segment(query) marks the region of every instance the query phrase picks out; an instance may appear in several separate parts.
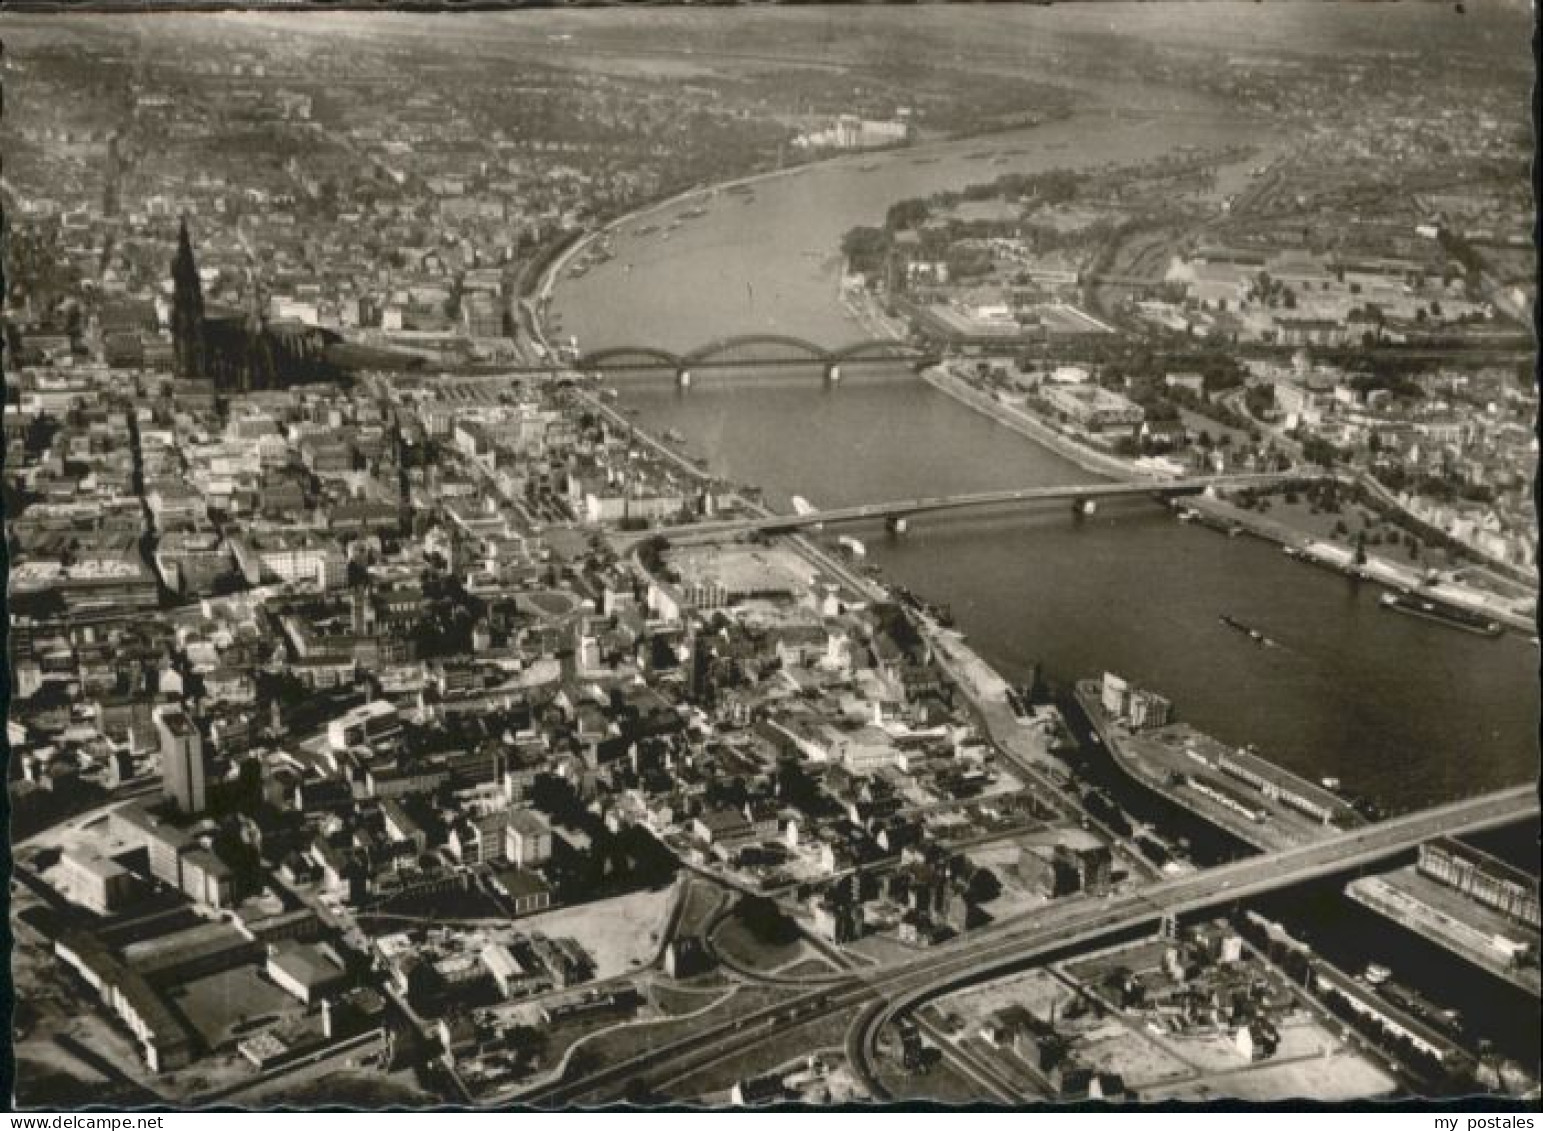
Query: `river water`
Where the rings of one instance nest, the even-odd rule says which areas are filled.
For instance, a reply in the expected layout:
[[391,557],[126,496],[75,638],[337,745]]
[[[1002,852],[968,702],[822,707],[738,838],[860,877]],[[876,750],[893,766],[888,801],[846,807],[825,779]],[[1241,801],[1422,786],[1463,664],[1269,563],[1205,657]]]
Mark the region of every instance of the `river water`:
[[[1537,773],[1537,651],[1515,636],[1492,641],[1381,610],[1378,589],[1286,559],[1276,546],[1178,525],[1162,507],[1142,501],[1106,505],[1089,521],[1074,521],[1067,508],[922,519],[901,539],[880,530],[856,531],[889,578],[949,606],[981,652],[1011,678],[1036,661],[1066,680],[1110,668],[1174,699],[1180,715],[1230,742],[1256,744],[1263,754],[1311,777],[1336,776],[1353,792],[1398,810],[1532,779]],[[685,203],[621,224],[612,259],[555,289],[552,313],[586,350],[630,344],[681,351],[747,331],[796,334],[828,348],[869,337],[838,302],[841,235],[854,224],[879,223],[893,201],[981,181],[1008,171],[1132,163],[1184,145],[1218,148],[1240,142],[1271,149],[1288,141],[1271,126],[1182,92],[1100,87],[1077,117],[1011,134],[855,155],[756,183],[750,195],[718,192],[705,214],[662,237]],[[967,409],[913,375],[848,366],[840,386],[828,386],[814,372],[697,371],[689,392],[660,375],[617,378],[623,403],[654,429],[680,431],[716,474],[766,488],[771,501],[802,495],[819,506],[1015,486],[1087,482],[1089,475],[1058,456]],[[1380,9],[1383,16],[1328,8],[1345,25],[1335,33],[1367,43],[1386,31],[1386,12],[1408,20],[1415,41],[1435,33],[1431,15]],[[1305,51],[1323,27],[1283,4],[1278,29]],[[1261,629],[1282,647],[1261,649],[1217,620],[1223,612]]]
[[[1233,744],[1255,743],[1261,753],[1308,777],[1339,777],[1347,790],[1397,812],[1536,778],[1538,766],[1538,652],[1523,638],[1484,639],[1379,609],[1377,588],[1286,559],[1277,546],[1182,525],[1157,504],[1140,500],[1106,504],[1082,520],[1064,506],[913,520],[910,532],[896,538],[877,526],[852,529],[887,578],[947,606],[980,652],[1010,678],[1023,679],[1035,661],[1060,682],[1112,669],[1172,698],[1181,717]],[[1069,121],[1010,135],[848,158],[757,184],[750,195],[718,193],[706,214],[663,234],[684,204],[626,223],[614,241],[615,259],[557,287],[553,305],[563,335],[576,334],[585,350],[633,343],[682,352],[730,334],[789,333],[832,347],[869,337],[838,304],[839,237],[854,224],[878,224],[894,201],[989,179],[1002,172],[1132,162],[1180,145],[1280,144],[1270,127],[1168,92],[1145,91],[1136,117],[1127,91]],[[1008,487],[1087,482],[1088,473],[959,404],[910,373],[849,368],[838,387],[811,372],[696,371],[694,387],[680,391],[667,376],[618,376],[619,402],[655,433],[673,429],[725,479],[760,485],[777,505],[798,494],[821,506]],[[1466,966],[1420,953],[1397,972],[1432,998],[1476,996],[1489,1014],[1508,1005],[1520,1023],[1477,1027],[1524,1061],[1536,1061],[1536,1001]],[[1321,907],[1317,896],[1271,907],[1367,959],[1413,953],[1411,940],[1337,899]],[[1375,12],[1331,8],[1355,35],[1374,41],[1394,17],[1430,24],[1431,12],[1378,6]],[[1262,649],[1218,621],[1223,612],[1264,631],[1281,646]],[[1536,824],[1508,842],[1513,859],[1536,866]],[[1302,6],[1286,4],[1268,17],[1289,22]]]
[[881,224],[890,203],[1015,172],[1132,163],[1159,156],[1180,145],[1267,144],[1270,135],[1259,124],[1221,117],[1190,99],[1175,94],[1157,104],[1179,117],[1158,131],[1149,115],[1118,107],[1029,130],[834,160],[757,182],[747,194],[721,192],[708,203],[708,214],[668,227],[698,202],[684,201],[620,226],[612,242],[615,259],[557,287],[552,308],[561,336],[575,335],[585,351],[621,345],[644,345],[684,352],[719,338],[748,333],[789,333],[831,348],[870,338],[839,304],[840,239],[852,226]]
[[[889,579],[950,607],[975,647],[1008,677],[1023,681],[1036,660],[1060,682],[1109,668],[1172,696],[1184,718],[1230,742],[1257,744],[1263,754],[1309,777],[1338,776],[1346,789],[1398,811],[1529,780],[1536,774],[1537,651],[1520,637],[1488,640],[1380,610],[1376,588],[1286,558],[1275,545],[1179,524],[1163,506],[1130,500],[1077,519],[1065,505],[964,517],[914,519],[907,535],[889,536],[879,524],[849,527]],[[857,374],[832,389],[819,375],[779,372],[702,375],[688,392],[661,378],[621,378],[621,400],[651,430],[676,429],[721,475],[761,486],[777,505],[796,493],[826,505],[1018,485],[1087,482],[1087,472],[961,405],[909,373]],[[1400,982],[1464,1014],[1467,1044],[1488,1040],[1504,1055],[1531,1066],[1539,1059],[1536,999],[1338,895],[1341,879],[1272,897],[1261,909],[1353,972],[1371,960],[1391,967]],[[1200,827],[1104,768],[1089,779],[1105,786],[1137,816],[1190,839],[1206,859],[1231,855]],[[1530,822],[1478,840],[1519,867],[1536,870],[1538,825]],[[1264,650],[1217,622],[1222,611],[1262,629],[1282,646]]]
[[[1103,504],[1091,518],[1079,519],[1064,505],[913,520],[907,535],[889,536],[879,524],[851,528],[887,577],[950,607],[975,646],[1009,678],[1024,679],[1035,661],[1063,681],[1113,669],[1172,698],[1181,716],[1229,742],[1247,744],[1304,775],[1339,777],[1346,789],[1398,811],[1530,779],[1536,773],[1537,651],[1522,637],[1480,638],[1378,608],[1379,589],[1287,558],[1273,544],[1178,524],[1166,509],[1143,500]],[[1086,471],[961,405],[910,374],[856,374],[830,388],[817,374],[704,375],[685,393],[664,379],[624,378],[615,382],[645,428],[675,428],[722,475],[766,488],[769,500],[784,507],[794,493],[822,506],[1020,486],[1088,482]],[[1260,629],[1281,646],[1263,649],[1217,620],[1224,612]]]

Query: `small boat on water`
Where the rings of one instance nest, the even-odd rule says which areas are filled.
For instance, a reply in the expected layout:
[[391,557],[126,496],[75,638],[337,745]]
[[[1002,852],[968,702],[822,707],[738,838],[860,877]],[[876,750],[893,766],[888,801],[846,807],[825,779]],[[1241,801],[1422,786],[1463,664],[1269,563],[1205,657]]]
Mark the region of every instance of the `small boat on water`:
[[1218,617],[1221,623],[1247,636],[1261,647],[1273,646],[1274,642],[1258,629],[1245,624],[1226,614],[1222,614]]
[[1374,986],[1380,985],[1388,981],[1391,976],[1391,971],[1386,967],[1372,962],[1366,966],[1362,976],[1367,983]]
[[1504,631],[1500,623],[1479,613],[1428,599],[1413,593],[1385,593],[1380,602],[1383,608],[1432,621],[1475,634],[1496,638]]
[[1325,776],[1320,779],[1320,783],[1327,791],[1336,792],[1341,788],[1341,782],[1339,778],[1330,776]]
[[663,434],[663,438],[667,443],[678,444],[684,443],[685,439],[684,435],[674,428],[669,428]]

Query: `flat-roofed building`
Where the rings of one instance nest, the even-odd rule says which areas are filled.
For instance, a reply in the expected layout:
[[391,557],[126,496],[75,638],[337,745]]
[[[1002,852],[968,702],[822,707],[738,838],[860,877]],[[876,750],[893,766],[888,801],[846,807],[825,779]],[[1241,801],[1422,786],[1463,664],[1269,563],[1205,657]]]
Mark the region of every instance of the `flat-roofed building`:
[[494,886],[511,902],[515,915],[535,913],[551,906],[550,888],[540,876],[524,869],[505,866],[496,870],[493,875]]
[[447,846],[456,859],[467,864],[484,864],[500,862],[506,858],[508,845],[507,830],[507,810],[493,807],[484,807],[472,810],[452,826],[447,841]]
[[393,736],[401,730],[400,714],[392,704],[384,700],[374,700],[352,709],[342,716],[329,722],[327,728],[328,744],[333,750],[341,751],[357,745],[364,745]]
[[195,848],[187,853],[182,859],[182,889],[190,898],[216,908],[230,907],[234,899],[234,882],[232,870],[210,851],[200,848]]
[[159,600],[155,577],[137,557],[98,554],[66,564],[60,561],[34,560],[13,564],[10,579],[12,593],[25,594],[51,590],[61,599],[68,614],[74,618],[125,619],[156,608]]
[[1538,928],[1540,924],[1540,906],[1537,881],[1502,861],[1455,839],[1440,838],[1420,846],[1417,867],[1420,872],[1519,922]]
[[705,811],[692,819],[691,829],[694,835],[710,845],[734,844],[750,839],[753,835],[752,827],[741,812],[725,807]]
[[206,806],[205,768],[201,737],[191,720],[179,705],[165,705],[156,709],[153,715],[159,739],[160,760],[164,795],[175,803],[183,813],[191,815],[203,811]]
[[1172,706],[1171,701],[1155,693],[1139,689],[1133,689],[1129,697],[1128,714],[1131,727],[1136,730],[1166,726],[1172,715]]
[[487,969],[505,999],[511,998],[530,978],[530,972],[524,968],[506,946],[494,943],[484,948],[480,955],[481,962]]
[[1142,407],[1121,395],[1094,385],[1078,385],[1067,387],[1053,386],[1046,389],[1044,396],[1054,411],[1078,426],[1089,431],[1132,429],[1140,425],[1144,418]]
[[290,582],[308,582],[322,589],[340,588],[346,580],[346,559],[339,544],[333,539],[308,530],[248,530],[230,541],[237,562],[250,585],[259,585],[275,580]]
[[552,831],[549,823],[537,812],[527,809],[518,809],[509,813],[506,836],[508,858],[521,868],[539,865],[550,859],[552,854]]
[[249,964],[260,959],[263,953],[263,945],[236,926],[223,920],[198,920],[195,925],[129,943],[123,947],[122,954],[126,964],[158,987],[170,987],[198,978]]
[[58,866],[64,872],[72,894],[77,902],[101,914],[118,910],[132,898],[135,888],[132,874],[115,862],[90,851],[70,848],[62,854]]
[[151,876],[180,890],[182,886],[182,857],[197,845],[187,834],[163,818],[152,815],[136,803],[128,803],[111,811],[110,826],[113,837],[146,849]]
[[91,936],[72,931],[55,942],[55,954],[94,987],[108,1006],[126,1025],[139,1043],[148,1068],[157,1073],[177,1069],[192,1062],[194,1048],[194,1034],[168,1006],[143,976],[117,959],[108,948]]
[[410,842],[418,854],[427,850],[427,835],[423,828],[410,816],[397,800],[389,798],[381,802],[381,811],[386,834],[394,842]]
[[311,1004],[342,988],[347,981],[345,971],[329,958],[323,950],[316,946],[286,940],[271,947],[266,966],[266,972],[276,985],[306,1004]]

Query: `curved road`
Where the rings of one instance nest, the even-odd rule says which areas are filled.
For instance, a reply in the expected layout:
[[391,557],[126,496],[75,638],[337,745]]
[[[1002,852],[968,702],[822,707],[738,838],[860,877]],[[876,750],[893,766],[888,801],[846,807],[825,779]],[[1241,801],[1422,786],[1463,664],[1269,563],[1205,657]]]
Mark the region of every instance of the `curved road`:
[[1067,904],[1059,915],[1041,914],[1038,922],[1004,942],[994,941],[961,957],[950,959],[916,976],[902,975],[886,986],[886,996],[868,1008],[848,1035],[848,1055],[854,1071],[878,1099],[888,1095],[872,1066],[880,1033],[896,1018],[949,991],[985,979],[1001,968],[1022,964],[1048,952],[1086,943],[1174,914],[1189,912],[1242,899],[1395,855],[1433,837],[1500,826],[1538,813],[1538,794],[1531,784],[1429,809],[1344,833],[1317,843],[1255,857],[1148,886],[1130,894]]
[[1315,843],[1152,884],[1135,892],[1101,899],[1077,897],[996,924],[918,959],[882,968],[857,970],[840,985],[821,988],[604,1068],[584,1078],[534,1089],[518,1099],[540,1106],[567,1105],[646,1074],[683,1074],[694,1065],[749,1050],[775,1039],[785,1039],[790,1029],[840,1010],[867,1003],[848,1035],[847,1050],[854,1071],[878,1099],[887,1093],[872,1066],[880,1033],[898,1016],[951,989],[986,979],[1056,950],[1090,942],[1155,921],[1166,915],[1201,910],[1394,856],[1436,836],[1503,826],[1539,812],[1536,789],[1530,784],[1394,818]]

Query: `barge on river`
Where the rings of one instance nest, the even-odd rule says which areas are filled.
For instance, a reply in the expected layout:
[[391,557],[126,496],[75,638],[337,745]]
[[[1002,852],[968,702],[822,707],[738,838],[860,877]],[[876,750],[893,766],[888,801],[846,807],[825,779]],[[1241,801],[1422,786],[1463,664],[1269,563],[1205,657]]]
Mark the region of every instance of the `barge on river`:
[[1383,608],[1432,621],[1475,634],[1497,638],[1503,630],[1499,622],[1473,611],[1439,602],[1411,593],[1386,593],[1380,601]]

